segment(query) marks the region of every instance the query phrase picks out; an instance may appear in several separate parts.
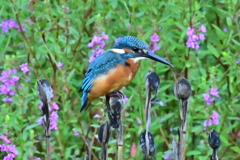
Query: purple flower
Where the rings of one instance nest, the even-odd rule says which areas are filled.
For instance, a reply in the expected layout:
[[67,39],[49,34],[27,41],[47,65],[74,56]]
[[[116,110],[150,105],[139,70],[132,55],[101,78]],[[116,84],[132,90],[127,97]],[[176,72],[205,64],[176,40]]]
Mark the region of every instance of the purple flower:
[[151,44],[148,46],[150,50],[154,53],[155,51],[160,50],[160,46],[158,44],[159,40],[159,36],[156,34],[155,34],[150,37],[151,41]]
[[156,33],[150,37],[151,41],[155,43],[155,42],[159,42],[159,37]]
[[37,157],[36,156],[35,160],[41,160],[41,158]]
[[226,28],[224,28],[223,31],[226,32],[229,30]]
[[2,101],[7,103],[11,103],[12,101],[12,99],[8,97],[5,97]]
[[2,27],[2,33],[7,33],[9,29],[8,28],[8,22],[6,21],[2,21],[2,24],[1,22],[0,27]]
[[[57,121],[58,117],[59,117],[57,111],[55,110],[59,110],[59,107],[56,102],[53,102],[51,106],[50,108],[49,106],[49,110],[51,113],[49,120],[50,118],[50,130],[58,130],[58,125]],[[42,117],[38,120],[38,124],[41,125],[44,123],[44,117]],[[43,104],[41,101],[38,107],[40,108],[38,109],[42,109],[43,105]],[[53,110],[55,111],[52,111]]]
[[193,34],[194,35],[191,35],[188,39],[186,43],[187,47],[192,48],[198,50],[199,48],[198,42],[198,38],[197,35]]
[[212,120],[205,120],[203,123],[204,126],[207,127],[212,125],[212,123],[213,125]]
[[39,126],[40,125],[44,124],[44,118],[42,117],[41,116],[39,120],[38,121]]
[[0,81],[2,81],[5,85],[9,86],[10,85],[14,86],[16,82],[21,78],[18,77],[13,75],[17,73],[17,70],[13,69],[12,71],[11,69],[7,71],[3,71],[1,74],[2,76],[0,77]]
[[102,33],[102,37],[99,37],[95,35],[94,36],[92,40],[88,45],[88,47],[96,47],[96,48],[92,50],[93,54],[90,58],[89,61],[90,62],[92,62],[94,59],[96,57],[104,52],[104,48],[106,44],[104,41],[105,40],[109,38],[108,35],[106,35],[103,31]]
[[101,116],[102,115],[96,114],[95,113],[94,118],[100,118]]
[[6,155],[3,160],[13,160],[15,157],[15,155],[11,153],[9,153],[8,155],[7,153],[7,157]]
[[24,63],[26,64],[23,64],[19,66],[24,73],[26,73],[30,71],[28,67],[28,63]]
[[52,104],[51,109],[55,110],[59,110],[59,107],[56,102],[52,102]]
[[89,62],[91,62],[96,58],[94,57],[96,56],[92,55],[89,60]]
[[170,154],[166,154],[164,157],[164,159],[169,159],[173,156]]
[[74,135],[76,136],[80,134],[79,133],[78,131],[74,131]]
[[238,65],[240,63],[240,59],[239,58],[236,62]]
[[202,24],[199,30],[202,32],[206,32],[206,27],[203,25]]
[[7,139],[7,137],[5,135],[1,135],[0,138],[1,139],[6,143],[11,143],[11,141]]
[[220,97],[219,94],[218,89],[216,88],[211,88],[210,90],[210,94],[216,97]]
[[213,114],[209,116],[210,119],[209,120],[205,120],[203,124],[205,127],[210,126],[214,124],[214,125],[218,125],[220,122],[219,121],[219,117],[220,117],[218,113],[216,111],[212,111]]
[[115,40],[115,44],[116,43],[123,37],[119,37]]
[[40,109],[42,109],[43,105],[42,101],[40,101],[40,103],[38,107]]
[[14,153],[12,154],[18,155],[19,154],[17,150],[16,152],[16,145],[11,144],[7,146],[8,151]]
[[123,101],[124,101],[125,104],[128,100],[128,97],[124,95]]
[[53,111],[50,116],[50,130],[58,130],[58,125],[57,120],[59,116],[58,115],[57,111]]
[[8,154],[2,159],[7,160],[12,160],[16,157],[15,156],[19,154],[17,150],[16,151],[16,146],[13,144],[6,145],[4,144],[0,144],[0,151],[3,152],[7,152]]
[[[205,35],[202,33],[200,33],[193,28],[191,28],[189,27],[186,34],[187,34],[188,38],[187,42],[186,43],[187,47],[198,50],[200,48],[198,42],[201,40],[205,40]],[[204,25],[202,25],[200,29],[199,30],[199,31],[204,32],[206,32],[206,29]]]
[[9,94],[7,95],[11,97],[15,95],[15,91],[12,90],[8,93]]
[[8,23],[8,27],[10,28],[14,28],[18,26],[16,22],[14,20],[10,19],[6,22]]
[[192,36],[194,33],[194,28],[190,28],[189,26],[187,33],[188,36]]
[[201,33],[199,35],[199,40],[205,40],[205,35]]
[[206,93],[203,94],[204,100],[205,100],[207,105],[209,105],[215,100],[210,97],[210,94]]
[[28,82],[32,79],[28,78],[27,77],[26,82]]
[[22,89],[23,86],[20,84],[18,87],[18,89]]
[[102,38],[105,39],[109,39],[109,36],[103,32],[102,33]]
[[[2,21],[2,23],[0,23],[0,27],[2,27],[2,33],[7,33],[8,32],[10,28],[12,28],[20,30],[20,27],[14,20],[10,19],[6,21]],[[21,26],[24,31],[26,30],[24,24],[21,25]]]
[[0,88],[0,94],[8,94],[10,91],[11,90],[9,86],[7,85],[1,85]]
[[61,68],[63,66],[63,62],[58,62],[57,65],[57,67]]

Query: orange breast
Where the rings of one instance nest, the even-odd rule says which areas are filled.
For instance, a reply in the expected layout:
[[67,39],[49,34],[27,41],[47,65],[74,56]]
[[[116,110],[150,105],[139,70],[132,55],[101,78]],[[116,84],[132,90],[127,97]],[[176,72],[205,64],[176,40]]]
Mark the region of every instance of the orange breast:
[[121,64],[117,65],[117,67],[116,68],[111,70],[106,74],[102,75],[97,78],[92,82],[93,86],[91,90],[88,95],[88,100],[91,101],[94,99],[112,92],[120,89],[124,86],[131,82],[131,81],[135,76],[137,72],[140,65],[140,63],[139,62],[133,63],[135,62],[131,59],[128,59],[126,67]]

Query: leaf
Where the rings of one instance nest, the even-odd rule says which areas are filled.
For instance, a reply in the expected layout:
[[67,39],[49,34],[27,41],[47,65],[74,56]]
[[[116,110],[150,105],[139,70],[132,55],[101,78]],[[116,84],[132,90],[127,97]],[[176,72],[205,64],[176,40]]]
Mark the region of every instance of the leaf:
[[229,146],[230,145],[229,140],[224,137],[226,136],[221,136],[220,134],[220,138],[223,146]]
[[196,155],[198,155],[202,153],[199,151],[193,150],[195,151],[191,151],[187,152],[187,156]]
[[116,9],[118,5],[118,1],[116,0],[117,1],[113,0],[115,1],[111,1],[112,6],[115,10]]
[[218,58],[219,56],[219,52],[217,51],[215,47],[210,44],[208,44],[207,47],[212,54],[216,57]]
[[234,146],[229,148],[233,149],[232,150],[238,153],[240,153],[240,148],[236,146]]
[[101,125],[93,124],[91,125],[89,125],[95,128],[99,128],[100,126]]
[[28,126],[24,129],[27,130],[37,127],[35,126],[39,126],[39,124],[32,124]]

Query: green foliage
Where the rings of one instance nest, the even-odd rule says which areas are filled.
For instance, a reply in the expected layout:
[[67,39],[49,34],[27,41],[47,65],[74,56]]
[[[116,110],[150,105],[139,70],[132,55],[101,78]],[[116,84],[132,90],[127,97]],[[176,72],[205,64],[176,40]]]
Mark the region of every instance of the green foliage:
[[[222,144],[218,152],[219,159],[240,159],[239,127],[240,103],[240,63],[235,63],[240,57],[240,23],[239,4],[237,0],[205,1],[207,0],[193,1],[183,0],[161,1],[155,0],[145,1],[141,0],[119,1],[88,1],[77,0],[67,1],[59,0],[55,1],[51,0],[37,1],[23,0],[19,1],[2,1],[0,8],[0,20],[5,21],[9,19],[13,19],[26,27],[26,31],[20,31],[13,29],[6,33],[2,33],[0,37],[0,71],[17,68],[20,79],[18,83],[22,85],[22,89],[16,88],[16,93],[11,104],[1,102],[0,113],[0,119],[1,135],[5,134],[16,144],[19,155],[16,156],[16,160],[40,158],[44,159],[46,149],[43,126],[37,124],[42,112],[38,107],[40,103],[36,93],[36,79],[45,78],[50,82],[54,91],[53,99],[59,106],[58,131],[52,131],[52,159],[82,159],[86,154],[85,142],[92,144],[93,158],[100,157],[100,144],[97,140],[98,127],[107,120],[105,102],[104,97],[94,101],[88,110],[80,113],[81,95],[78,91],[88,65],[88,61],[92,53],[88,45],[93,36],[104,32],[109,35],[105,49],[112,48],[115,38],[127,35],[133,35],[146,42],[150,43],[150,36],[155,33],[159,35],[161,49],[155,53],[164,57],[176,67],[172,68],[149,60],[143,60],[138,73],[133,81],[121,91],[130,98],[126,105],[126,111],[123,116],[124,130],[124,155],[123,159],[136,159],[143,158],[139,144],[139,135],[145,128],[145,79],[148,71],[153,70],[159,74],[161,80],[160,99],[168,105],[164,107],[154,106],[153,111],[151,131],[153,135],[157,149],[157,159],[161,159],[167,154],[171,154],[173,137],[180,124],[178,102],[173,93],[174,82],[182,76],[188,79],[192,86],[193,92],[189,105],[186,159],[209,159],[211,152],[208,142],[208,131],[213,128],[220,133]],[[186,34],[188,27],[199,28],[203,23],[207,29],[206,40],[201,42],[199,50],[190,49],[186,45],[187,38]],[[211,105],[206,105],[202,93],[209,93],[209,88],[218,88],[220,95]],[[208,119],[214,109],[220,114],[220,124],[204,128],[203,121]],[[115,132],[113,130],[109,144],[109,152],[117,152]],[[31,74],[23,74],[18,66],[24,63],[28,63]],[[137,143],[137,153],[136,157],[131,157],[131,148],[133,143]],[[57,62],[64,62],[63,68],[57,67]],[[95,114],[101,114],[101,118],[93,118]],[[0,152],[0,159],[7,154]],[[73,135],[74,131],[78,131],[79,135]],[[32,79],[26,83],[27,78]],[[1,100],[5,95],[0,95]],[[142,121],[137,123],[137,118]]]

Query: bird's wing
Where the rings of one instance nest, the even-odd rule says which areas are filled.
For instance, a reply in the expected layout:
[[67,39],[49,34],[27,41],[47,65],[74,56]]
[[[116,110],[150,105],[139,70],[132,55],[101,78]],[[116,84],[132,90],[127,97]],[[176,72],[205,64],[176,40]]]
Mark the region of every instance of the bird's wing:
[[114,68],[120,63],[124,65],[125,65],[125,63],[120,54],[117,54],[110,50],[107,51],[100,55],[95,58],[90,65],[85,75],[82,86],[81,85],[80,91],[89,92],[93,86],[92,85],[92,81],[97,77],[106,73],[110,70]]

